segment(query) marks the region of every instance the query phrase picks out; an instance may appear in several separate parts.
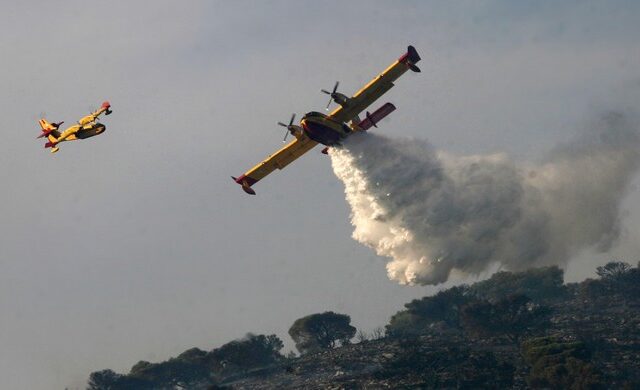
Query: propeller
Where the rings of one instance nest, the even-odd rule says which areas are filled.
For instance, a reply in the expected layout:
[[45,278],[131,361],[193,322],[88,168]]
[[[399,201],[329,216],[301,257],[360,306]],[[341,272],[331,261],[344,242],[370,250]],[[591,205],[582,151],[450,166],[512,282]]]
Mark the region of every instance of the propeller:
[[279,125],[287,128],[287,131],[283,139],[283,143],[286,142],[287,137],[292,130],[290,129],[293,127],[293,123],[295,119],[296,114],[294,112],[291,117],[290,121],[288,125],[284,123],[280,122],[276,123]]
[[330,92],[324,89],[321,89],[321,93],[322,92],[331,96],[328,103],[326,107],[326,110],[328,110],[331,103],[332,102],[337,91],[337,89],[339,85],[339,81],[336,81],[336,82],[332,91],[333,92]]

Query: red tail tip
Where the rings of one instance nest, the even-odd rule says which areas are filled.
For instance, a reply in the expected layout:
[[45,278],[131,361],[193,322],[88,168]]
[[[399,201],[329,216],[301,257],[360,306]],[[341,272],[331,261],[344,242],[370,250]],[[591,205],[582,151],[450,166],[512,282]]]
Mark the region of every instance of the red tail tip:
[[107,109],[110,108],[111,105],[110,104],[108,101],[105,101],[101,104],[103,105],[100,107],[105,108]]

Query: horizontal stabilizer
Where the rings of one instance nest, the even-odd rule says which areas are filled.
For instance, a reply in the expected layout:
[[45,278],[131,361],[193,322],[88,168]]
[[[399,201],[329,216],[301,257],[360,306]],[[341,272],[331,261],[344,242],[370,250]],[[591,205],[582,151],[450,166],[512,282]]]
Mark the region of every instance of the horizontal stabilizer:
[[420,70],[415,64],[421,60],[421,58],[414,47],[409,45],[407,51],[403,56],[397,60],[404,63],[414,72],[420,72]]
[[231,176],[231,177],[236,183],[240,184],[243,190],[248,194],[252,195],[256,195],[256,191],[252,189],[250,185],[256,183],[252,179],[244,175],[243,175],[238,178]]
[[377,127],[376,124],[381,120],[387,116],[397,108],[391,103],[387,103],[372,113],[366,113],[366,118],[358,123],[358,126],[363,130],[367,130],[372,127]]
[[[64,122],[54,123],[50,123],[43,118],[39,120],[39,123],[42,131],[41,134],[36,138],[42,138],[47,136],[58,129]],[[53,135],[56,136],[56,134]]]

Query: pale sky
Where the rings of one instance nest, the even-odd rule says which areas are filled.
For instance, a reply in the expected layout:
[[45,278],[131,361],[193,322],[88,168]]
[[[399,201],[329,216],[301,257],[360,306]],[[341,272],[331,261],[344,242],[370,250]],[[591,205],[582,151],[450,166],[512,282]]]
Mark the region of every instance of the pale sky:
[[[0,157],[0,218],[0,375],[5,389],[81,388],[91,371],[110,368],[123,373],[139,360],[162,361],[194,346],[208,350],[247,333],[276,333],[292,348],[287,330],[296,318],[329,309],[351,315],[354,325],[367,331],[382,325],[409,300],[435,292],[437,288],[400,286],[386,278],[385,260],[354,241],[342,185],[333,174],[327,157],[317,149],[256,185],[257,197],[246,196],[231,180],[280,147],[284,131],[275,123],[325,106],[327,96],[318,92],[340,80],[340,91],[350,95],[413,45],[422,56],[422,74],[407,73],[380,102],[391,101],[399,108],[374,131],[392,136],[428,139],[436,148],[459,154],[507,153],[517,160],[535,161],[595,116],[608,109],[640,109],[640,3],[633,1],[407,1],[403,2],[235,1],[148,2],[136,1],[3,1],[0,14],[0,81],[4,147]],[[108,98],[115,113],[103,119],[108,129],[101,137],[62,145],[55,157],[44,150],[36,120],[42,112],[52,121],[73,122]],[[633,243],[640,224],[639,194],[635,186],[624,203],[626,232],[613,254],[583,254],[569,264],[567,279],[574,281],[590,276],[595,266],[617,255],[635,264],[638,245]]]

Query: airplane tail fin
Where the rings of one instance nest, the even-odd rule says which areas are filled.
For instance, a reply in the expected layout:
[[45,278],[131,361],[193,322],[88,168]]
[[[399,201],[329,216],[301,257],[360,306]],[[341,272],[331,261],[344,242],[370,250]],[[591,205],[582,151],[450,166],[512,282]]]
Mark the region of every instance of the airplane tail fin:
[[36,138],[50,137],[48,136],[53,135],[55,137],[59,136],[58,131],[57,131],[60,125],[65,122],[53,123],[49,123],[46,119],[42,118],[39,122],[41,129],[41,134]]
[[109,102],[108,101],[104,101],[101,106],[102,109],[104,109],[105,115],[109,115],[113,112],[112,111],[110,108],[111,106]]

